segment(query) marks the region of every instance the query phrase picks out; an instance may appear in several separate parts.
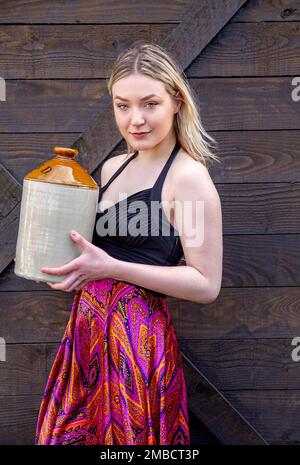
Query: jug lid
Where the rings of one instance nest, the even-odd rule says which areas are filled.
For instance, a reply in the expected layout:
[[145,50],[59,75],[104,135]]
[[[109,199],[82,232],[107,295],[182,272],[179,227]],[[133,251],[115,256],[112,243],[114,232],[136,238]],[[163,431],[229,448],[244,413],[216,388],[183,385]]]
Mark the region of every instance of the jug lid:
[[99,186],[82,165],[79,164],[75,159],[80,150],[71,148],[54,146],[53,150],[56,155],[54,158],[50,159],[27,174],[24,178],[24,180],[34,180],[40,182],[59,184],[81,187],[92,189],[99,189]]

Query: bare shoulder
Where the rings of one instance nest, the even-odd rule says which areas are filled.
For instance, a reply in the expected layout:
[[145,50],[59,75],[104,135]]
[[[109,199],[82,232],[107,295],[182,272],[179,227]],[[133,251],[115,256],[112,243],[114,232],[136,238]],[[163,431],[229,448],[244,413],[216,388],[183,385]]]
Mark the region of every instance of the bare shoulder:
[[104,162],[101,169],[101,183],[103,187],[109,180],[116,171],[127,158],[129,156],[125,153],[126,154],[122,154],[114,156],[104,161]]
[[204,164],[194,159],[186,152],[182,151],[181,155],[178,161],[174,175],[174,198],[180,200],[187,200],[191,198],[204,198],[208,200],[209,198],[219,201],[219,195],[208,169]]

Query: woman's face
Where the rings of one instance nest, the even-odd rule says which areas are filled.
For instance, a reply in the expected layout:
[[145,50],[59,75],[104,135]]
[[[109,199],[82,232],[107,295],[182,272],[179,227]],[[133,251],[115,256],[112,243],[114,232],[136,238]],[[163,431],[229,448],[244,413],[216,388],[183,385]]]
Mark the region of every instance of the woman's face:
[[[173,129],[174,115],[179,110],[179,103],[167,93],[162,82],[142,74],[132,74],[115,82],[112,88],[112,94],[115,117],[117,125],[123,137],[134,149],[141,150],[146,150],[160,143]],[[148,134],[138,136],[133,133],[142,133],[143,132]]]

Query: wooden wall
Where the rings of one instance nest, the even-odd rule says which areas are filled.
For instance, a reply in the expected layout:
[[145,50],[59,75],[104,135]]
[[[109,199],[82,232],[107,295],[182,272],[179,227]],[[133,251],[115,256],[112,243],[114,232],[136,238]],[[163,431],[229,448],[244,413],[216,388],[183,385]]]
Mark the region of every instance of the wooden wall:
[[[222,201],[224,236],[224,273],[221,292],[215,303],[204,305],[169,298],[169,302],[181,348],[268,442],[276,444],[294,444],[300,441],[298,422],[300,418],[300,364],[291,360],[291,338],[300,335],[300,237],[299,233],[300,165],[300,103],[292,100],[291,78],[299,74],[300,38],[300,2],[285,0],[249,0],[188,68],[186,74],[200,101],[200,110],[205,127],[219,142],[222,165],[210,169]],[[170,32],[193,2],[116,2],[89,0],[76,2],[32,1],[0,1],[0,76],[6,79],[7,101],[0,103],[0,161],[21,184],[26,173],[51,156],[53,145],[70,146],[97,116],[101,96],[106,92],[105,81],[116,56],[138,38],[156,42]],[[42,393],[69,316],[74,293],[66,294],[15,276],[12,262],[0,276],[0,336],[6,340],[7,360],[0,363],[0,444],[32,444]],[[192,444],[219,442],[191,413]],[[114,154],[122,153],[126,147],[123,143],[115,149]]]

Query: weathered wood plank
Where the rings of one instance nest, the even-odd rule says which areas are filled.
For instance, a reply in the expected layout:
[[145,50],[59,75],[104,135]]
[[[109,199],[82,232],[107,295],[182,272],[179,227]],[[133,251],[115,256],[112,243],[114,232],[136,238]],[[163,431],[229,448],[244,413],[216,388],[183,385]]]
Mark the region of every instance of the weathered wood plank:
[[229,390],[270,390],[274,389],[287,390],[287,396],[290,389],[300,389],[300,362],[293,361],[291,353],[295,348],[292,344],[292,338],[281,339],[263,338],[228,339],[224,340],[211,339],[205,340],[184,338],[179,340],[181,349],[216,387],[223,392]]
[[264,130],[269,129],[297,129],[300,121],[300,106],[298,102],[293,102],[291,93],[296,86],[292,86],[290,77],[282,78],[216,78],[191,80],[194,90],[200,101],[200,113],[205,127],[209,130],[252,130],[259,129]]
[[165,22],[178,23],[187,8],[191,8],[194,4],[194,0],[178,1],[167,0],[163,2],[155,2],[155,4],[144,2],[132,3],[131,1],[117,2],[112,2],[108,0],[76,0],[76,7],[72,1],[65,1],[62,3],[58,1],[47,0],[31,3],[26,0],[1,0],[0,23],[7,24],[17,23],[30,24],[38,23],[53,24],[80,24],[85,23],[94,24],[129,23],[133,22],[138,23],[161,23]]
[[[273,338],[217,339],[201,339],[179,338],[180,349],[201,371],[213,384],[220,391],[235,390],[270,390],[275,389],[287,390],[300,389],[300,362],[293,361],[291,354],[295,346],[292,346],[292,338]],[[28,343],[6,344],[6,362],[0,362],[0,396],[9,395],[22,395],[39,394],[41,386],[45,386],[56,355],[59,347],[59,342],[32,344]]]
[[[216,35],[235,14],[245,2],[245,0],[223,0],[221,10],[219,0],[202,0],[200,1],[195,1],[192,8],[188,8],[181,21],[162,41],[162,45],[172,52],[176,54],[176,60],[179,66],[184,70],[188,67],[193,60],[198,56]],[[180,39],[180,48],[178,45]]]
[[17,240],[18,227],[20,214],[20,210],[21,186],[5,167],[0,162],[0,242],[1,246],[0,263],[0,270],[3,270],[11,261],[14,257],[13,251]]
[[5,396],[0,398],[0,409],[1,413],[0,420],[0,435],[1,445],[22,445],[24,444],[33,445],[39,408],[42,398],[42,390],[40,395]]
[[188,411],[189,419],[190,433],[191,441],[191,445],[221,445],[221,443],[203,424],[189,408]]
[[158,25],[137,23],[132,25],[121,24],[111,25],[67,25],[63,27],[58,25],[6,25],[0,26],[0,76],[6,79],[58,79],[85,79],[108,78],[114,62],[126,43],[130,44],[136,40],[159,42],[161,37],[164,37],[172,31],[174,24],[166,24]]
[[[146,2],[135,3],[125,0],[121,3],[101,0],[77,0],[75,9],[72,2],[55,2],[55,9],[52,0],[45,0],[41,3],[30,3],[26,0],[1,0],[0,23],[11,24],[15,23],[24,24],[77,24],[77,25],[86,23],[93,24],[135,23],[144,22],[146,17],[148,23],[177,23],[187,9],[192,8],[195,0],[177,1],[168,0],[154,4]],[[248,0],[235,15],[232,20],[238,22],[285,21],[300,21],[300,0]]]
[[280,234],[268,235],[259,235],[225,236],[223,240],[223,274],[222,287],[241,287],[300,286],[300,277],[298,272],[300,265],[300,235],[287,234],[283,235]]
[[243,6],[234,18],[234,21],[243,22],[254,21],[252,22],[271,21],[300,21],[300,4],[299,0],[251,0],[244,4]]
[[[290,390],[288,394],[284,391],[278,390],[270,391],[228,391],[224,392],[224,396],[238,408],[242,412],[244,416],[266,439],[271,444],[299,444],[299,428],[300,414],[299,410],[300,398],[299,390],[294,391]],[[0,421],[0,436],[2,445],[11,444],[33,444],[38,411],[42,396],[42,387],[39,395],[17,396],[16,397],[6,396],[0,397],[0,408],[1,412]],[[209,409],[208,415],[212,416],[213,412],[209,408],[210,404],[204,405],[202,409]],[[220,425],[224,424],[224,419],[220,418]]]
[[20,185],[8,170],[0,163],[0,197],[1,201],[0,206],[0,214],[1,226],[4,219],[8,217],[11,212],[18,206],[21,187]]
[[[82,81],[78,80],[69,81],[61,80],[56,81],[40,80],[13,81],[7,80],[7,101],[0,108],[0,123],[1,131],[10,133],[19,132],[81,132],[88,128],[85,132],[90,134],[85,146],[81,137],[76,143],[81,150],[81,155],[85,161],[90,163],[92,172],[121,140],[120,134],[115,124],[111,98],[105,94],[105,81],[99,80]],[[292,100],[291,93],[294,88],[289,77],[281,78],[216,78],[191,79],[190,83],[200,103],[200,112],[205,128],[209,131],[218,130],[253,130],[300,129],[300,103]]]
[[[63,28],[57,25],[26,25],[0,26],[0,63],[1,77],[8,79],[54,79],[58,76],[62,79],[104,79],[109,77],[110,70],[121,49],[114,45],[114,39],[118,36],[120,45],[125,41],[129,43],[139,39],[158,42],[173,30],[175,24],[149,25],[140,24],[124,25],[68,25]],[[299,69],[298,58],[300,51],[300,32],[297,23],[228,23],[195,59],[185,72],[188,78],[196,77],[271,76],[297,75]]]
[[[211,132],[212,136],[216,138],[219,144],[219,155],[222,163],[211,166],[209,170],[213,179],[216,184],[223,183],[287,182],[292,181],[300,181],[300,158],[297,150],[300,145],[300,131],[283,131],[225,131]],[[2,133],[0,140],[0,161],[11,174],[22,184],[24,176],[40,164],[54,156],[53,149],[54,145],[69,146],[79,137],[81,133],[34,133],[30,134],[8,133]],[[126,143],[122,141],[109,156],[113,156],[126,152]],[[98,168],[91,174],[99,183]]]
[[[287,288],[279,287],[277,288],[222,288],[218,300],[208,305],[203,305],[188,301],[176,299],[169,297],[168,302],[178,338],[183,339],[197,339],[202,340],[213,339],[292,338],[300,334],[300,287]],[[1,299],[0,318],[1,322],[0,335],[9,343],[34,343],[59,342],[62,338],[70,316],[74,294],[55,291],[47,291],[1,292]]]
[[[145,16],[148,23],[172,23],[176,24],[186,10],[192,8],[195,0],[178,1],[174,2],[170,0],[153,4],[145,2],[138,4],[126,0],[120,4],[116,2],[112,5],[111,1],[97,0],[80,0],[76,2],[76,9],[71,2],[55,2],[55,9],[51,0],[47,0],[42,3],[29,4],[27,0],[1,0],[0,24],[54,24],[112,24],[119,23],[123,24],[145,22]],[[231,20],[237,22],[286,21],[299,21],[300,2],[296,0],[248,0]]]
[[233,23],[226,25],[189,67],[186,71],[187,77],[211,77],[215,76],[219,77],[248,76],[256,77],[260,76],[264,77],[271,76],[285,76],[290,75],[292,77],[299,74],[300,32],[299,23],[263,23]]
[[218,155],[221,157],[221,164],[216,164],[209,169],[215,183],[222,183],[233,182],[237,183],[262,182],[266,183],[271,182],[289,182],[300,181],[300,159],[298,151],[300,144],[300,131],[264,131],[230,131],[210,132],[217,141],[219,145]]
[[28,344],[16,343],[18,344],[6,344],[6,361],[0,361],[0,377],[1,381],[0,390],[0,396],[25,396],[35,394],[40,395],[41,387],[45,387],[54,359],[58,349],[59,343],[46,344],[42,343]]
[[93,120],[95,116],[102,107],[100,101],[105,91],[105,82],[101,80],[97,81],[93,80],[84,81],[70,80],[36,80],[14,81],[7,80],[6,85],[7,99],[5,103],[0,105],[0,126],[2,132],[62,132],[77,132],[81,133]]
[[7,344],[13,342],[39,343],[43,342],[59,342],[62,338],[70,316],[70,315],[75,292],[70,293],[55,291],[20,292],[19,291],[12,293],[1,293],[2,300],[0,309],[1,335],[5,340]]
[[168,300],[171,314],[174,321],[178,338],[183,339],[196,339],[203,340],[212,339],[216,340],[227,339],[245,339],[262,338],[266,340],[274,338],[293,338],[300,335],[300,287],[279,288],[246,288],[222,289],[217,300],[209,305],[201,305],[196,303],[170,298]]
[[221,392],[217,390],[198,368],[182,353],[184,364],[184,371],[190,408],[210,431],[220,440],[222,444],[259,445],[268,444],[261,435],[246,419],[241,412],[236,409]]
[[[235,287],[251,287],[300,286],[300,277],[298,271],[300,267],[300,256],[299,252],[300,244],[300,234],[251,235],[224,235],[223,240],[223,270],[222,285],[224,288]],[[23,279],[14,274],[14,263],[11,263],[0,276],[0,287],[1,291],[34,291],[49,290],[49,287],[44,283],[36,284],[35,281]],[[185,267],[185,261],[183,257],[180,264]]]
[[[23,180],[26,175],[41,164],[55,156],[53,150],[54,146],[64,146],[69,147],[80,135],[80,133],[74,133],[29,133],[25,134],[19,133],[2,133],[0,139],[0,162],[13,176],[22,186]],[[125,143],[121,143],[111,155],[113,156],[126,152]]]
[[300,229],[300,210],[299,206],[300,196],[300,183],[296,182],[292,183],[256,184],[230,184],[216,186],[221,198],[223,219],[223,230],[225,234],[245,234],[253,233],[257,234],[274,233],[297,233]]
[[300,427],[300,392],[298,388],[296,391],[290,390],[287,392],[284,390],[271,390],[257,391],[253,390],[241,391],[226,391],[224,394],[228,400],[234,404],[235,406],[247,419],[265,438],[271,444],[300,445],[299,431]]

